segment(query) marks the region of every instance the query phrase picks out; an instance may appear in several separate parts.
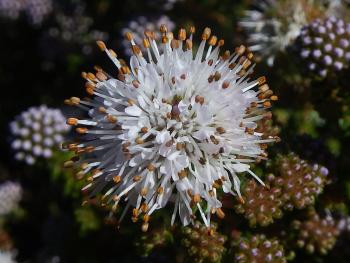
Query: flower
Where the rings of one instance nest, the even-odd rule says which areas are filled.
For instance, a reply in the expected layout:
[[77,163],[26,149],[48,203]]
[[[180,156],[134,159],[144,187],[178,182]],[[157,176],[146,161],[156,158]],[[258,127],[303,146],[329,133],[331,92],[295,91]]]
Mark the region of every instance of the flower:
[[25,7],[25,2],[21,0],[0,0],[0,12],[1,16],[6,17],[12,19],[16,19],[19,17],[20,13]]
[[292,210],[293,208],[302,209],[313,204],[314,204],[316,197],[322,192],[324,187],[328,182],[328,169],[318,164],[311,165],[304,160],[302,160],[295,154],[291,153],[290,155],[280,157],[277,163],[277,167],[279,175],[273,179],[273,186],[281,188],[283,202],[285,209]]
[[5,215],[9,213],[17,207],[22,195],[22,190],[21,186],[17,183],[16,183],[8,181],[6,182],[1,184],[0,187],[0,216]]
[[15,259],[15,253],[12,251],[1,251],[0,249],[0,262],[3,263],[16,263],[17,261]]
[[329,214],[322,219],[314,210],[310,211],[307,219],[302,221],[296,220],[293,222],[293,226],[298,232],[298,236],[297,245],[302,248],[305,248],[307,252],[312,253],[317,252],[323,254],[327,254],[328,251],[332,249],[336,242],[340,231],[338,228],[338,224],[334,218]]
[[349,67],[350,57],[350,23],[343,22],[345,21],[334,17],[330,17],[323,20],[317,19],[302,29],[298,42],[300,50],[300,56],[307,64],[308,69],[312,72],[316,73],[319,77],[324,78],[330,74],[334,74]]
[[116,58],[114,51],[107,48],[103,42],[98,42],[99,46],[115,64],[119,71],[118,80],[96,66],[97,74],[83,72],[82,76],[86,79],[86,88],[92,99],[82,100],[76,97],[66,100],[67,104],[77,106],[88,111],[88,119],[69,118],[67,123],[77,127],[76,131],[83,135],[79,142],[67,144],[67,148],[75,152],[78,156],[67,162],[66,166],[77,164],[82,168],[81,175],[86,174],[87,185],[82,190],[94,189],[93,194],[104,192],[102,200],[112,205],[112,212],[117,208],[121,200],[125,200],[127,204],[125,210],[133,206],[133,221],[137,221],[143,213],[143,230],[147,230],[150,216],[155,210],[163,208],[170,200],[176,202],[171,221],[173,223],[178,212],[183,225],[193,224],[196,210],[200,215],[205,225],[210,226],[210,213],[216,213],[220,217],[224,216],[219,198],[221,189],[225,192],[241,196],[239,173],[247,172],[263,184],[261,180],[251,171],[249,163],[266,158],[266,153],[259,145],[275,141],[275,137],[262,138],[265,133],[255,132],[257,121],[263,118],[271,118],[271,113],[266,111],[277,98],[269,88],[264,77],[251,81],[248,76],[254,71],[251,65],[252,54],[243,46],[238,47],[235,53],[226,52],[219,56],[219,49],[224,44],[223,40],[218,41],[209,28],[204,29],[201,42],[195,55],[192,49],[192,41],[195,28],[191,27],[189,39],[184,28],[179,30],[178,39],[163,24],[160,29],[162,36],[162,42],[159,46],[153,37],[154,32],[145,31],[146,38],[142,41],[147,54],[143,56],[131,33],[126,33],[126,38],[130,41],[134,54],[130,60],[130,67]]
[[[159,28],[163,24],[167,25],[168,30],[171,31],[175,29],[175,23],[167,16],[163,15],[158,17],[149,17],[141,16],[137,17],[133,20],[129,21],[127,25],[122,29],[122,34],[124,35],[128,32],[132,32],[135,43],[142,43],[144,36],[144,30],[147,30],[153,32]],[[129,56],[133,55],[133,53],[130,49],[130,43],[127,39],[123,39],[122,44],[124,49],[124,53]],[[156,33],[153,37],[158,41],[162,35]],[[142,51],[146,50],[141,46]]]
[[289,0],[285,1],[269,0],[265,0],[261,1],[255,1],[256,5],[256,9],[246,11],[244,17],[239,24],[248,34],[248,41],[250,44],[250,50],[258,52],[263,57],[267,59],[268,65],[272,66],[274,63],[275,55],[279,52],[283,52],[299,35],[302,27],[316,17],[319,17],[322,12],[320,5],[316,0],[309,1],[305,0]]
[[15,120],[10,123],[10,127],[12,135],[12,142],[11,147],[16,152],[15,159],[20,160],[24,160],[28,165],[33,165],[38,157],[49,158],[51,157],[53,152],[62,141],[64,133],[65,133],[69,130],[69,126],[65,122],[65,118],[59,109],[48,108],[47,106],[42,105],[38,107],[32,107],[18,115]]
[[268,189],[260,185],[257,185],[255,181],[249,180],[242,193],[243,198],[244,202],[241,202],[235,205],[235,211],[240,214],[244,214],[244,215],[249,221],[250,226],[254,227],[258,224],[262,226],[266,226],[273,223],[274,219],[282,217],[282,206],[283,204],[281,196],[282,192],[280,187],[273,187]]
[[240,237],[232,243],[235,251],[234,262],[240,263],[251,262],[267,262],[282,263],[287,262],[285,252],[283,247],[278,239],[274,238],[269,239],[265,235],[261,234],[257,234],[250,237]]
[[104,41],[108,39],[108,33],[97,30],[91,29],[94,23],[93,19],[85,14],[85,4],[79,1],[75,1],[70,7],[69,12],[61,10],[55,14],[55,25],[49,29],[48,34],[51,37],[62,41],[71,44],[76,44],[82,46],[82,50],[84,54],[89,54],[92,50],[91,44],[100,39],[104,40]]
[[46,17],[50,14],[53,8],[51,0],[0,0],[0,12],[2,16],[7,17],[13,19],[17,19],[22,11],[26,13],[32,24],[36,25],[41,24]]
[[227,238],[216,230],[216,225],[213,225],[209,228],[196,222],[193,227],[184,227],[182,232],[183,234],[182,244],[186,247],[188,253],[191,258],[192,262],[196,262],[200,263],[205,262],[221,262],[222,257],[226,249],[224,245]]

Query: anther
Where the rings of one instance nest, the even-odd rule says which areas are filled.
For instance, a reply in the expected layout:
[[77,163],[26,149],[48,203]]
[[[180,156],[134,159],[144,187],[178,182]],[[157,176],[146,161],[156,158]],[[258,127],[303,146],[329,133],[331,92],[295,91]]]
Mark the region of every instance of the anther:
[[100,40],[96,41],[96,43],[97,44],[101,51],[105,51],[106,50],[106,46],[104,42]]
[[66,123],[69,125],[74,126],[76,126],[78,123],[78,119],[74,118],[68,118]]
[[203,32],[202,35],[202,40],[208,40],[211,34],[211,29],[207,27],[206,27]]
[[181,28],[178,33],[178,39],[182,41],[184,41],[186,38],[186,30],[182,28]]

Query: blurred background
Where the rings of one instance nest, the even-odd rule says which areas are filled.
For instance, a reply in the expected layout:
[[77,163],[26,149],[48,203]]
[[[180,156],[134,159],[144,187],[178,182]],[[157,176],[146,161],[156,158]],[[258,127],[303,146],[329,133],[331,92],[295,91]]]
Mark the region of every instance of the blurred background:
[[[109,0],[0,0],[0,29],[1,33],[0,66],[0,85],[2,93],[0,97],[0,263],[15,262],[104,262],[332,262],[349,262],[350,228],[349,206],[350,196],[350,150],[349,146],[350,124],[350,27],[349,20],[350,3],[344,0],[143,0],[113,1]],[[63,163],[71,157],[70,153],[59,150],[62,142],[71,140],[75,135],[65,123],[66,116],[77,115],[77,109],[64,105],[64,100],[72,96],[86,97],[81,71],[92,71],[99,64],[112,73],[117,71],[95,45],[97,40],[102,40],[127,62],[132,54],[124,35],[128,31],[133,32],[136,40],[142,40],[144,29],[157,30],[164,23],[172,31],[196,25],[195,45],[199,43],[201,31],[208,25],[219,38],[225,38],[224,49],[232,50],[243,43],[255,53],[256,68],[253,77],[266,76],[269,85],[279,99],[273,106],[273,120],[263,123],[264,132],[281,137],[281,142],[269,147],[269,160],[256,165],[254,171],[271,187],[269,191],[248,178],[242,180],[242,193],[246,201],[243,205],[233,197],[222,196],[226,217],[222,219],[215,218],[211,233],[202,225],[183,227],[178,223],[170,227],[171,208],[157,212],[148,231],[144,232],[127,217],[120,227],[113,218],[107,217],[108,209],[92,201],[86,202],[80,188],[86,184],[73,169],[65,169]]]

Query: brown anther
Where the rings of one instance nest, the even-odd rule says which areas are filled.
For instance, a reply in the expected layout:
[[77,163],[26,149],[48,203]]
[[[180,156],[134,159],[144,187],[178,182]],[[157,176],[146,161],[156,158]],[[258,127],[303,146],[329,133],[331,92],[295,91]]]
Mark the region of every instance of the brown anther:
[[133,80],[132,83],[135,88],[139,88],[140,83],[136,80]]
[[224,39],[220,39],[218,42],[218,47],[219,47],[223,46],[225,42]]
[[193,195],[192,201],[195,203],[199,203],[201,200],[201,198],[199,194],[194,194],[196,195]]
[[160,32],[164,34],[165,33],[166,33],[168,29],[167,28],[165,24],[162,24],[160,27]]
[[130,106],[134,105],[135,102],[131,99],[129,98],[127,101]]
[[99,112],[105,114],[106,112],[106,108],[105,108],[102,106],[101,105],[98,109]]
[[179,77],[183,80],[187,79],[186,78],[186,75],[184,74],[183,74]]
[[65,162],[64,163],[63,167],[66,168],[70,168],[74,166],[74,162],[70,160]]
[[95,80],[96,78],[96,76],[92,73],[90,71],[87,75],[87,78],[91,80]]
[[168,43],[169,39],[168,37],[164,35],[163,37],[162,35],[162,43],[164,44]]
[[87,128],[79,127],[80,128],[76,128],[76,132],[82,134],[86,134],[88,130]]
[[96,77],[101,81],[104,81],[108,79],[108,78],[103,72],[99,71],[96,73]]
[[191,50],[193,46],[193,44],[191,40],[189,38],[188,40],[187,38],[186,42],[185,46],[186,44],[186,49],[189,50]]
[[68,145],[68,149],[70,150],[74,150],[77,149],[77,144],[76,143],[72,143]]
[[76,126],[78,123],[78,119],[74,118],[68,118],[66,123],[69,125],[74,126]]
[[208,192],[210,196],[212,196],[213,198],[214,194],[214,191],[213,190],[209,190],[209,192]]
[[152,164],[150,164],[152,163],[148,164],[147,169],[152,172],[155,171],[156,167]]
[[86,90],[87,94],[92,96],[93,94],[94,96],[94,88],[87,87]]
[[238,198],[240,203],[243,204],[245,203],[244,199],[240,196]]
[[164,188],[163,187],[159,187],[157,190],[157,192],[159,195],[164,193]]
[[146,214],[143,216],[143,221],[147,223],[148,221],[149,223],[150,217],[150,216]]
[[250,107],[253,108],[257,107],[258,105],[258,103],[256,102],[251,102]]
[[178,49],[180,46],[180,41],[175,39],[172,39],[171,42],[171,48],[174,49]]
[[231,70],[235,68],[236,67],[236,63],[231,63],[230,62],[229,67]]
[[223,53],[222,58],[224,60],[228,60],[229,59],[231,55],[230,51],[227,50]]
[[127,66],[122,66],[121,68],[121,72],[124,74],[130,74],[131,72],[129,67]]
[[82,72],[81,75],[82,78],[87,79],[87,73],[86,72]]
[[144,48],[148,49],[150,47],[150,43],[148,39],[143,39],[143,44]]
[[143,223],[141,229],[143,232],[147,232],[149,227],[149,223]]
[[82,163],[80,166],[80,168],[85,170],[88,166],[89,164],[85,162],[86,163]]
[[258,95],[258,98],[261,100],[267,98],[268,98],[273,95],[273,91],[272,90],[268,90],[265,92],[263,92]]
[[246,127],[245,130],[245,132],[251,135],[255,134],[254,133],[254,129]]
[[106,46],[104,42],[100,40],[96,41],[97,46],[99,47],[101,51],[105,51],[106,50]]
[[263,84],[263,85],[259,87],[259,90],[262,92],[267,92],[265,91],[269,90],[269,86],[267,84]]
[[117,176],[113,176],[113,179],[114,183],[118,184],[121,180],[121,176],[119,175],[115,175]]
[[213,37],[212,35],[208,42],[209,45],[214,46],[216,45],[217,41],[217,37],[213,35]]
[[142,127],[140,131],[142,132],[140,133],[147,133],[148,132],[148,128],[146,127]]
[[257,79],[259,85],[261,85],[265,83],[266,83],[266,77],[264,76],[262,76]]
[[177,143],[176,145],[176,149],[179,151],[185,148],[185,143]]
[[220,186],[215,180],[213,184],[212,185],[212,186],[217,189],[221,187]]
[[137,45],[132,45],[132,48],[131,46],[133,53],[133,54],[138,55],[142,55],[142,53],[140,47]]
[[112,115],[107,115],[107,118],[108,122],[112,123],[116,123],[117,121],[117,117],[116,117]]
[[213,65],[213,59],[211,59],[208,61],[208,65],[211,66]]
[[139,215],[139,210],[137,208],[133,208],[132,213],[133,217],[138,217]]
[[240,46],[235,49],[235,52],[239,54],[240,55],[244,54],[244,53],[246,49],[247,48],[243,45]]
[[95,147],[93,146],[89,146],[85,148],[85,151],[88,153],[90,153],[94,151],[95,149]]
[[230,83],[226,81],[225,80],[222,84],[222,88],[225,89],[227,89],[229,87]]
[[204,102],[204,97],[197,95],[195,97],[195,101],[196,103],[200,103],[202,106]]
[[148,210],[148,205],[146,203],[142,203],[140,207],[141,211],[144,213],[146,213]]
[[135,142],[138,144],[142,144],[145,142],[139,137],[137,138],[136,138]]
[[78,105],[80,102],[80,98],[76,97],[71,97],[70,100],[73,105]]
[[219,81],[221,77],[221,72],[220,74],[217,70],[214,75],[214,77],[215,81]]
[[146,188],[142,188],[140,194],[141,196],[145,197],[147,195],[148,191],[148,189]]
[[265,101],[263,104],[264,107],[267,108],[271,107],[271,105],[270,101]]
[[221,219],[223,219],[225,217],[225,213],[223,212],[221,208],[217,208],[216,211],[216,215]]
[[250,61],[253,57],[254,56],[252,52],[249,52],[247,56],[247,57]]
[[208,83],[209,83],[213,82],[214,78],[213,74],[212,76],[211,74],[208,78]]
[[73,105],[70,99],[65,99],[64,102],[66,105],[73,106]]
[[219,143],[219,140],[214,137],[216,136],[211,135],[210,138],[212,142],[216,145],[220,144]]
[[226,132],[224,128],[222,127],[217,127],[216,130],[219,134],[222,134]]
[[273,101],[277,101],[278,100],[278,96],[274,95],[269,98]]
[[186,30],[182,28],[181,28],[178,33],[178,39],[182,41],[184,41],[186,38]]
[[179,178],[182,179],[186,177],[187,177],[188,174],[186,170],[181,170],[178,174]]
[[194,34],[196,30],[194,26],[190,26],[190,30],[189,30],[191,34]]
[[80,171],[76,173],[75,176],[77,180],[79,180],[83,179],[85,174],[84,173],[83,171]]
[[133,177],[133,181],[135,182],[139,182],[141,180],[141,176],[139,175],[137,175]]
[[125,38],[129,41],[133,40],[133,34],[130,32],[126,32],[125,34]]
[[202,40],[208,40],[211,34],[211,29],[207,27],[206,27],[203,32],[202,35]]
[[249,60],[245,60],[243,63],[243,68],[246,69],[253,63]]

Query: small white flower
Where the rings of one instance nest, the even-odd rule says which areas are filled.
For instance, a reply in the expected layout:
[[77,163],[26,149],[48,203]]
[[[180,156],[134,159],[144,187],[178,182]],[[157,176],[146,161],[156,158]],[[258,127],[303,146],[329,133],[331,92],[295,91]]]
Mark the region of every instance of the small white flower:
[[14,121],[10,123],[10,129],[12,133],[12,138],[13,140],[11,144],[12,149],[16,152],[15,159],[19,160],[23,160],[30,165],[34,164],[37,158],[41,157],[48,158],[52,156],[52,151],[53,147],[58,147],[63,138],[62,136],[69,130],[69,126],[65,122],[65,118],[59,110],[48,108],[43,105],[39,107],[32,107],[27,110],[16,117]]
[[265,111],[271,106],[270,100],[277,100],[262,77],[257,80],[250,80],[248,76],[254,71],[251,65],[252,54],[244,46],[240,46],[233,55],[228,52],[220,55],[220,47],[224,44],[223,40],[217,41],[217,36],[211,36],[211,30],[207,27],[202,34],[202,40],[196,53],[192,51],[193,26],[187,39],[185,29],[179,30],[179,40],[163,25],[161,27],[162,43],[157,45],[153,32],[146,31],[143,43],[146,55],[142,54],[131,33],[126,33],[126,38],[130,41],[134,54],[130,60],[130,68],[119,61],[112,50],[106,48],[103,42],[98,42],[99,47],[107,54],[119,70],[119,79],[112,78],[100,68],[96,74],[83,72],[88,93],[94,95],[92,100],[83,100],[73,97],[65,102],[70,105],[75,105],[88,111],[89,118],[84,120],[69,117],[68,124],[80,126],[76,130],[84,136],[80,142],[66,145],[81,156],[65,163],[70,166],[75,162],[83,168],[80,174],[87,174],[88,183],[84,189],[93,188],[95,193],[104,191],[103,201],[113,204],[114,210],[123,199],[127,204],[123,217],[128,207],[132,206],[134,222],[143,213],[143,230],[147,230],[149,217],[154,211],[163,208],[170,200],[175,202],[172,224],[178,212],[183,225],[192,224],[197,210],[206,225],[210,226],[210,215],[215,212],[222,218],[221,203],[219,199],[220,190],[241,197],[239,173],[247,172],[262,182],[250,169],[249,164],[257,159],[264,159],[265,154],[260,145],[271,142],[276,139],[254,131],[257,127],[256,121],[271,115]]
[[256,5],[256,9],[246,11],[245,16],[239,23],[247,33],[250,50],[258,52],[263,57],[267,60],[268,65],[272,66],[274,62],[275,56],[278,52],[284,51],[291,44],[292,44],[299,35],[302,28],[305,25],[313,19],[315,14],[319,14],[321,11],[321,5],[320,1],[316,0],[307,1],[303,0],[288,0],[284,1],[272,0],[253,1]]
[[17,207],[22,195],[22,190],[21,186],[17,183],[12,182],[8,181],[9,182],[2,183],[0,186],[0,216],[5,215],[9,213],[14,209]]

